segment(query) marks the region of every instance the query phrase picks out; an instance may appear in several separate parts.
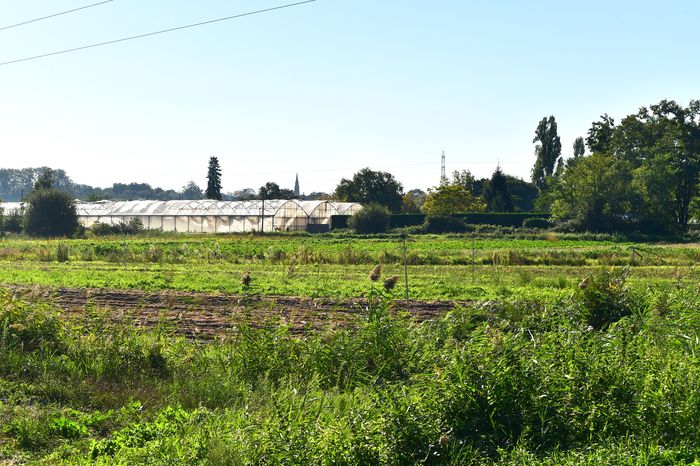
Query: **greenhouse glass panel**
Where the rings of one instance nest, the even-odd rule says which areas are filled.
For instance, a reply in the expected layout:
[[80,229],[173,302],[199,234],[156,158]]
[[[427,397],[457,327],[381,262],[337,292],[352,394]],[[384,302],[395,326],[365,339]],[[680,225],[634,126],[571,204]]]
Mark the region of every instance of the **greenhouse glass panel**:
[[[323,201],[276,200],[226,201],[200,200],[156,201],[143,200],[139,201],[122,201],[76,202],[76,209],[80,222],[86,227],[91,227],[98,223],[114,225],[128,222],[132,219],[140,219],[145,229],[154,229],[168,232],[215,233],[266,231],[304,231],[311,225],[329,225],[331,215],[352,215],[363,207],[355,203],[339,203]],[[21,208],[21,203],[2,203],[6,215]]]

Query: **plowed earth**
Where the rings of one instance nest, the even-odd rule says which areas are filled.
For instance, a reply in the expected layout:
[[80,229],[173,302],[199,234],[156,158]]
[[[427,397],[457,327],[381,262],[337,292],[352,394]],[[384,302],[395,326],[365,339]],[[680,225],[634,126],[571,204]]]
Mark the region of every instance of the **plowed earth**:
[[[81,321],[89,319],[105,319],[112,322],[129,322],[138,327],[154,327],[158,326],[193,339],[212,340],[231,334],[241,325],[256,327],[270,327],[282,324],[289,326],[291,333],[302,337],[307,333],[339,328],[351,328],[367,315],[367,299],[339,300],[262,296],[244,297],[239,295],[211,294],[166,291],[155,293],[136,290],[123,290],[29,287],[11,287],[9,291],[28,300],[41,299],[52,303],[68,317]],[[407,311],[410,317],[419,322],[437,318],[460,303],[449,301],[426,302],[422,301],[410,301],[408,307],[404,301],[396,301],[392,307],[393,311]]]

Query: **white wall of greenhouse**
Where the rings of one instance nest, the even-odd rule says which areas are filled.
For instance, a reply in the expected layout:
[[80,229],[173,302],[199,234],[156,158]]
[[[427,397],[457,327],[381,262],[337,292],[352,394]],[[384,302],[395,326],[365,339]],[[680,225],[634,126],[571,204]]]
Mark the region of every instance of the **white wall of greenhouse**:
[[310,225],[330,225],[332,215],[350,215],[362,209],[361,204],[324,201],[273,200],[259,201],[222,201],[203,200],[199,201],[103,201],[91,203],[78,202],[76,206],[80,221],[86,227],[90,227],[97,223],[104,223],[113,225],[139,218],[146,229],[158,229],[171,232],[207,233],[294,231],[304,231]]

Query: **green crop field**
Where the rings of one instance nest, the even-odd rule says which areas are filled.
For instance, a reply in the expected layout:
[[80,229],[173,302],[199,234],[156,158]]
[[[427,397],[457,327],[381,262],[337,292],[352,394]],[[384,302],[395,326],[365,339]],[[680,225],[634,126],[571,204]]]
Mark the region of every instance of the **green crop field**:
[[[181,237],[52,241],[5,241],[0,243],[0,283],[70,287],[160,290],[165,289],[213,293],[242,293],[240,278],[247,270],[251,272],[255,292],[267,295],[319,297],[356,297],[366,294],[366,276],[375,264],[383,264],[385,275],[403,275],[403,250],[400,238],[277,237],[241,235],[218,237]],[[416,236],[407,241],[407,254],[410,297],[423,300],[474,300],[500,296],[554,296],[569,292],[591,271],[601,267],[626,266],[632,270],[630,282],[643,287],[650,282],[698,281],[700,275],[694,264],[700,263],[700,249],[697,244],[667,245],[644,245],[568,237],[559,238],[548,236],[517,239],[426,237]]]
[[[395,301],[403,299],[403,243],[399,237],[309,236],[188,236],[166,235],[47,241],[4,237],[0,246],[0,464],[613,464],[691,464],[700,462],[700,264],[699,244],[634,243],[607,236],[542,234],[516,237],[414,236],[406,241],[410,299],[417,301],[460,302],[443,314],[421,323],[402,313]],[[323,329],[300,337],[283,324],[257,327],[253,321],[225,331],[213,343],[188,339],[167,326],[138,329],[126,314],[114,317],[106,308],[67,314],[46,295],[29,292],[34,289],[99,289],[206,293],[213,296],[248,295],[312,298],[365,299],[353,327]],[[399,275],[395,289],[384,290],[384,279]],[[372,283],[368,274],[380,264],[382,277]],[[248,271],[252,281],[245,287],[240,278]]]

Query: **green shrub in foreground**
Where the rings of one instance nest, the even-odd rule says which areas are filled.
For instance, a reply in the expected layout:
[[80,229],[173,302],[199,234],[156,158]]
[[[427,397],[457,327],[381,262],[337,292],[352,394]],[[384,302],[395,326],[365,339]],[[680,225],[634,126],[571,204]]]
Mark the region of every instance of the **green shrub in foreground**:
[[[369,290],[370,303],[356,329],[314,334],[299,340],[283,326],[244,328],[217,344],[203,344],[168,336],[167,331],[138,332],[128,320],[116,325],[95,312],[88,314],[90,324],[79,327],[51,316],[51,307],[0,295],[0,322],[6,322],[3,330],[20,323],[32,331],[0,347],[0,437],[17,452],[48,463],[81,463],[218,464],[226,461],[236,464],[583,464],[635,464],[646,459],[659,464],[691,463],[700,459],[700,419],[699,298],[693,288],[657,288],[639,301],[629,299],[623,286],[612,286],[602,273],[596,285],[604,288],[603,297],[581,295],[557,302],[491,301],[456,309],[436,320],[419,325],[393,315],[389,306],[394,290],[384,290],[379,281]],[[592,329],[582,307],[596,308],[600,303],[625,304],[631,312]]]

